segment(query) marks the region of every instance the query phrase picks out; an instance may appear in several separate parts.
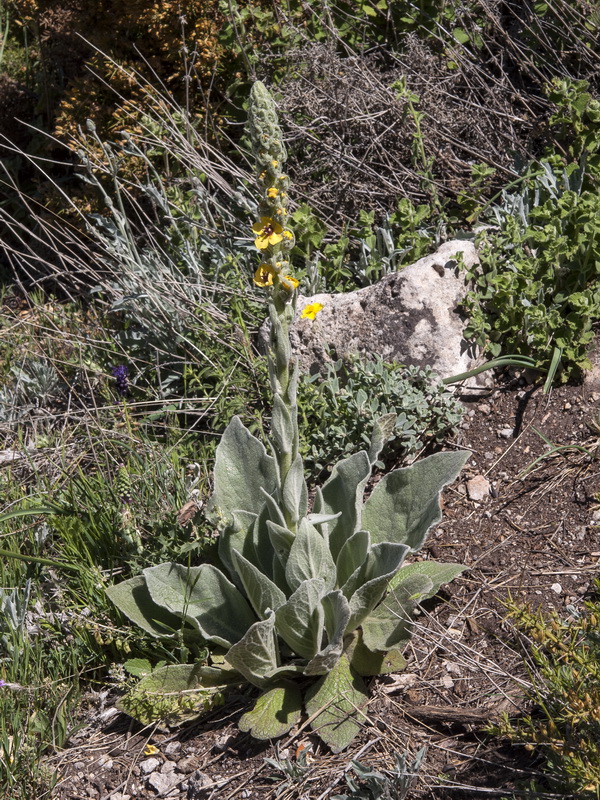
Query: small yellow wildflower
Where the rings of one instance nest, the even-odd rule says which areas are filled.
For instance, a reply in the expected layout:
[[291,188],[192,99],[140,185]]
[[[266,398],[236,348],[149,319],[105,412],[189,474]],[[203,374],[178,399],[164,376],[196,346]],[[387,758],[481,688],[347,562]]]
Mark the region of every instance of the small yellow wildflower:
[[282,238],[286,237],[289,241],[290,240],[293,238],[293,235],[291,231],[287,230],[283,230],[282,233]]
[[267,196],[272,199],[273,199],[277,198],[278,194],[279,193],[277,188],[273,187],[272,187],[267,190]]
[[278,207],[276,213],[281,216],[287,215],[287,210],[281,207]]
[[283,238],[282,233],[283,227],[269,217],[261,217],[260,222],[252,224],[252,230],[258,236],[255,240],[255,246],[261,250],[279,243]]
[[261,263],[255,272],[253,280],[256,285],[262,287],[268,287],[273,285],[273,278],[276,273],[276,271],[273,266],[267,263]]
[[148,743],[145,746],[144,751],[144,755],[149,756],[155,755],[159,753],[159,749],[155,746]]
[[323,305],[319,302],[315,302],[305,306],[301,314],[301,319],[309,319],[314,320],[317,314],[323,309]]
[[278,161],[274,159],[273,158],[272,163],[273,168],[277,168],[278,166]]
[[290,275],[286,275],[282,280],[282,284],[287,290],[292,291],[298,288],[299,282],[296,278]]

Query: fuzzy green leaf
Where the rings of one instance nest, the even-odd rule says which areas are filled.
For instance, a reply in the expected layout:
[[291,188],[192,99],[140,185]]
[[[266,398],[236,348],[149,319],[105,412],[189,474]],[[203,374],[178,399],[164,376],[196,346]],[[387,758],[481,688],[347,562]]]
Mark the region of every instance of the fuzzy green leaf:
[[276,738],[286,734],[290,729],[300,721],[302,706],[302,698],[301,693],[297,685],[286,682],[274,687],[259,697],[251,711],[244,713],[239,722],[239,729],[244,732],[250,732],[254,738],[263,740]]
[[233,562],[231,553],[234,548],[254,563],[256,558],[252,536],[257,517],[254,513],[242,511],[234,511],[232,515],[232,521],[222,529],[219,536],[218,547],[219,556],[234,583],[241,585]]
[[329,642],[325,648],[314,656],[303,672],[307,675],[316,675],[325,674],[333,668],[339,659],[343,651],[344,641],[344,634],[350,618],[350,607],[347,600],[339,589],[329,593],[322,598],[322,604],[325,616],[325,628]]
[[373,542],[395,542],[408,544],[413,551],[419,550],[431,526],[440,520],[441,514],[439,499],[442,488],[455,479],[470,454],[469,452],[445,452],[432,455],[406,468],[397,470],[387,474],[376,486],[364,506],[362,513],[363,527],[370,532]]
[[197,665],[168,665],[157,669],[142,678],[132,690],[117,702],[117,707],[143,724],[161,721],[174,726],[196,718],[219,702],[219,694],[228,684],[240,681],[240,676],[231,672],[212,669]]
[[371,465],[367,453],[361,451],[337,463],[334,468],[330,477],[322,487],[322,499],[317,513],[330,514],[342,513],[341,517],[332,523],[328,524],[329,544],[332,556],[336,559],[345,541],[357,530],[361,527],[367,529],[365,525],[361,525],[361,513],[363,492],[371,472]]
[[275,554],[284,567],[287,563],[291,548],[296,538],[295,534],[285,527],[270,521],[267,524],[270,540]]
[[356,532],[346,540],[340,551],[336,561],[337,585],[342,586],[347,582],[351,575],[357,571],[365,563],[370,546],[370,534],[366,531],[361,530]]
[[373,652],[366,647],[363,640],[360,628],[348,637],[345,642],[345,651],[349,658],[352,667],[360,676],[369,677],[403,671],[406,667],[406,660],[399,651],[394,649],[386,652],[377,651]]
[[287,602],[279,607],[276,612],[276,629],[280,636],[295,653],[306,659],[311,659],[318,651],[321,645],[324,627],[324,610],[321,602],[325,589],[324,583],[322,579],[305,580],[292,595]]
[[385,599],[362,623],[363,640],[366,646],[373,651],[386,651],[403,645],[410,639],[413,618],[412,613],[418,602],[431,593],[432,581],[425,575],[413,574],[387,595]]
[[286,578],[290,587],[295,590],[306,580],[317,578],[323,579],[326,589],[333,589],[335,585],[335,566],[326,542],[318,530],[304,518],[300,524],[298,532],[291,547],[286,566]]
[[261,570],[272,579],[272,573],[271,573],[274,551],[269,533],[270,513],[269,506],[265,503],[257,517],[252,532],[252,548],[247,551],[253,556],[251,557],[243,553],[257,568]]
[[346,633],[350,632],[360,625],[385,594],[391,580],[394,576],[402,563],[408,549],[406,545],[394,544],[388,542],[374,545],[368,555],[363,574],[365,581],[352,594],[349,600],[351,614]]
[[390,590],[399,586],[406,580],[416,574],[424,575],[430,579],[432,586],[428,594],[421,597],[420,602],[434,596],[439,590],[441,586],[452,581],[468,568],[467,566],[453,563],[443,563],[431,561],[418,562],[402,567],[396,575],[390,582]]
[[291,521],[295,526],[301,518],[306,515],[308,503],[308,495],[306,483],[304,476],[304,467],[301,455],[298,453],[292,464],[286,477],[282,492],[282,502],[289,515]]
[[260,687],[264,686],[268,678],[279,668],[279,661],[275,630],[275,614],[271,613],[267,619],[256,623],[249,628],[241,639],[229,649],[225,656],[227,662],[251,683]]
[[361,730],[360,720],[362,720],[361,707],[365,707],[368,697],[366,688],[362,680],[351,668],[347,656],[343,654],[332,670],[315,684],[308,689],[306,697],[306,710],[309,716],[317,714],[311,723],[311,727],[330,748],[335,753],[341,752],[349,745]]
[[168,639],[173,638],[181,628],[183,623],[182,619],[154,602],[148,590],[144,576],[140,575],[106,588],[106,593],[109,598],[130,620],[155,637]]
[[200,632],[205,638],[225,647],[229,647],[240,639],[256,620],[254,613],[239,590],[214,566],[206,564],[190,568],[171,562],[145,569],[143,573],[152,599],[172,613],[179,615],[198,628]]
[[290,411],[280,395],[275,394],[273,401],[273,405],[271,421],[271,428],[273,443],[277,451],[282,454],[291,454],[293,450],[294,436],[294,427]]
[[262,443],[247,430],[238,417],[234,416],[224,433],[217,448],[214,472],[214,492],[210,500],[208,510],[216,521],[222,520],[221,525],[231,520],[233,511],[241,510],[258,514],[264,504],[261,488],[270,494],[276,489],[276,469],[274,459],[268,455]]
[[286,601],[286,596],[267,576],[234,549],[232,553],[234,564],[238,572],[244,588],[245,593],[259,618],[264,620],[268,615],[268,610],[275,611]]

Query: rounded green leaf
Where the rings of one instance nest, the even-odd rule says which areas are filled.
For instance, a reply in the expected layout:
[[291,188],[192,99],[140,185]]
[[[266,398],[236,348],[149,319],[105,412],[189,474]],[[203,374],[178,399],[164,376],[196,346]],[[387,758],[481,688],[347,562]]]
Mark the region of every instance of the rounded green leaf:
[[286,734],[295,725],[300,721],[302,706],[302,696],[297,684],[285,682],[271,689],[259,697],[251,711],[244,713],[239,722],[239,727],[242,732],[250,732],[254,738],[263,740],[276,738]]

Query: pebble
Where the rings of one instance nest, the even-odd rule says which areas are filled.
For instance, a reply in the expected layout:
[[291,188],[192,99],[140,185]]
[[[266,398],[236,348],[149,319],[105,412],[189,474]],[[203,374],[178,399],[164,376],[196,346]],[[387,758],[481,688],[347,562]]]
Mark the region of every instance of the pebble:
[[170,742],[165,746],[164,751],[167,756],[172,756],[177,754],[181,749],[181,743],[177,741],[172,741],[174,742]]
[[148,779],[148,785],[152,787],[160,795],[164,795],[179,782],[179,776],[174,774],[166,775],[157,772],[153,772]]
[[482,475],[478,475],[468,480],[466,486],[469,499],[473,501],[480,502],[489,497],[490,487],[490,482]]
[[478,408],[479,412],[486,415],[490,413],[491,411],[491,407],[489,404],[485,403],[479,403]]
[[502,429],[497,432],[500,437],[505,439],[509,439],[513,437],[514,432],[512,428],[505,428],[503,429]]
[[174,771],[176,767],[176,766],[175,762],[167,760],[163,764],[160,770],[161,774],[168,774]]
[[140,769],[143,774],[147,775],[157,770],[161,763],[160,759],[154,758],[149,758],[139,763]]
[[555,583],[550,586],[551,591],[552,591],[558,595],[562,594],[562,587],[560,583]]

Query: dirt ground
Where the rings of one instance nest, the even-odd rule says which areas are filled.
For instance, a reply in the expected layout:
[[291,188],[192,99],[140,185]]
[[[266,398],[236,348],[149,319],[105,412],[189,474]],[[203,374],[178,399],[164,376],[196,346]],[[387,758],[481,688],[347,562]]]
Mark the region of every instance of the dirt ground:
[[[368,719],[360,736],[346,752],[334,756],[302,727],[277,743],[257,742],[237,732],[235,721],[250,705],[254,694],[230,697],[226,705],[186,728],[167,732],[142,728],[115,710],[109,691],[90,696],[87,708],[82,708],[83,727],[72,736],[67,750],[49,757],[49,765],[60,778],[52,796],[60,800],[129,800],[161,797],[199,799],[267,798],[324,800],[345,793],[351,758],[378,769],[394,768],[394,753],[412,755],[425,745],[428,751],[409,798],[505,797],[538,774],[539,764],[520,746],[511,746],[486,732],[486,726],[503,712],[522,714],[529,677],[502,603],[510,596],[533,605],[556,609],[567,618],[570,606],[580,606],[598,573],[600,510],[600,472],[595,461],[600,443],[600,429],[596,430],[600,397],[579,386],[564,386],[544,395],[541,388],[512,377],[480,396],[466,398],[468,411],[455,445],[471,449],[473,454],[459,480],[445,491],[443,521],[431,533],[423,557],[468,564],[469,570],[422,610],[407,655],[406,672],[372,680]],[[302,776],[287,778],[264,759],[287,760]]]

